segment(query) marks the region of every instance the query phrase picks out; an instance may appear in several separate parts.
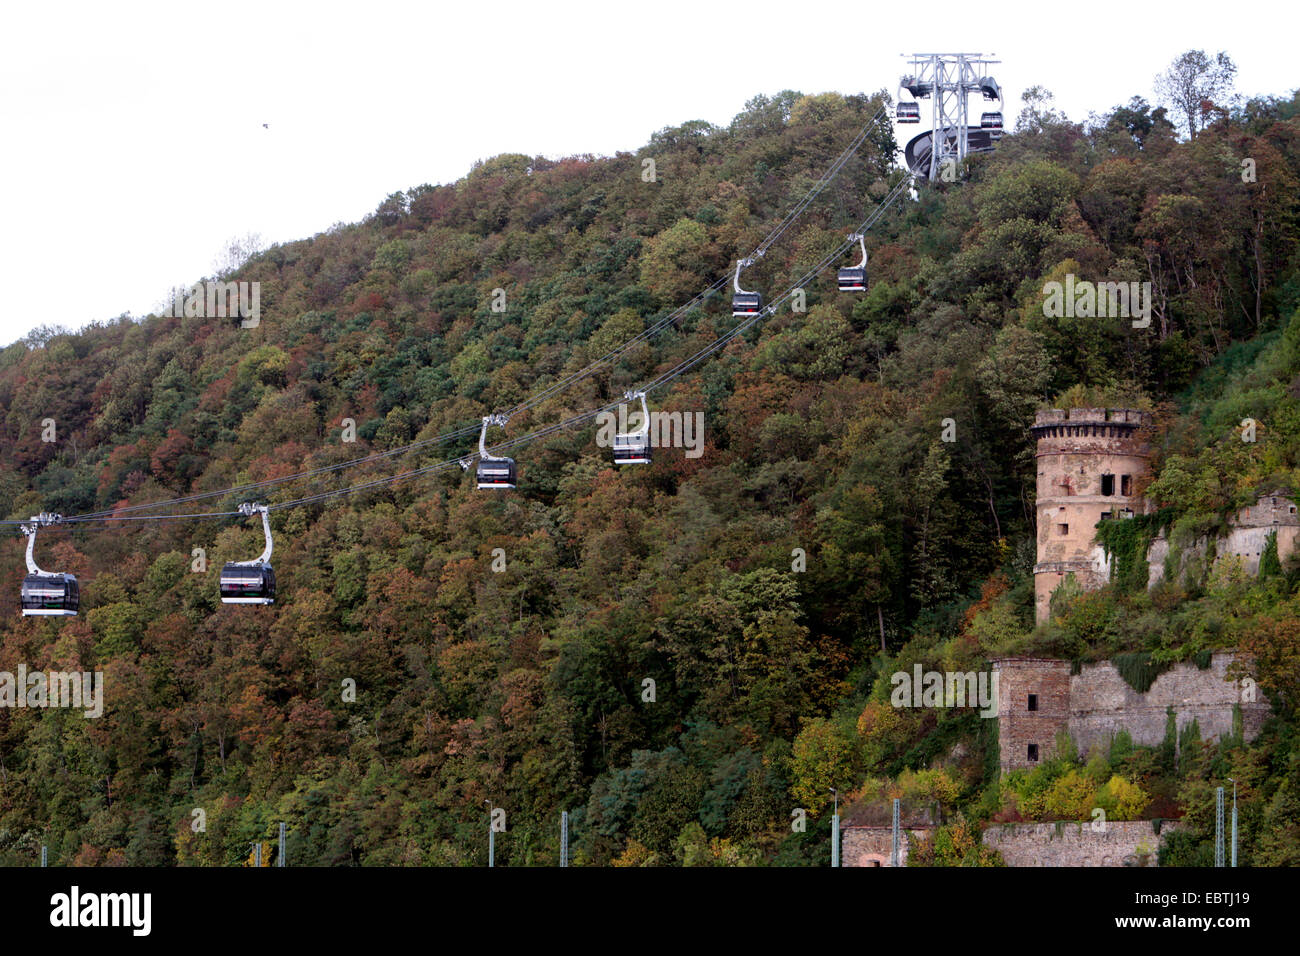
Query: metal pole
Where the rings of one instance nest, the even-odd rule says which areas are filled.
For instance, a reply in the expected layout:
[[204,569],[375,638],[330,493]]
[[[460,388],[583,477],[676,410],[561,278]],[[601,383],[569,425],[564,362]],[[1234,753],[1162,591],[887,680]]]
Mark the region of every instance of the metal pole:
[[930,160],[929,181],[933,182],[936,177],[939,165],[941,149],[940,142],[940,134],[943,112],[941,81],[941,67],[937,56],[932,56],[930,61],[932,69],[933,85],[931,155]]
[[960,165],[967,155],[967,128],[968,124],[967,109],[967,96],[966,85],[968,69],[967,59],[964,55],[959,54],[957,67],[958,117],[958,141],[957,146],[958,154],[957,161]]
[[494,832],[492,817],[494,808],[491,800],[484,800],[485,804],[489,807],[489,864],[490,869],[494,867]]
[[1237,867],[1237,840],[1238,818],[1236,787],[1236,782],[1234,778],[1233,803],[1231,821],[1231,865],[1233,868]]
[[40,865],[43,869],[48,866],[48,847],[42,844],[41,849]]
[[1237,808],[1234,801],[1231,818],[1231,867],[1237,867],[1237,835],[1238,815]]
[[892,833],[891,866],[895,867],[899,867],[900,845],[900,798],[894,798],[892,802]]
[[834,810],[831,823],[832,829],[831,867],[840,867],[840,848],[839,844],[840,820],[838,812],[838,792],[836,788],[830,787],[829,789],[834,798]]
[[562,810],[561,819],[560,867],[568,867],[568,812]]
[[1225,793],[1224,788],[1221,786],[1216,788],[1216,818],[1215,841],[1215,867],[1224,867],[1225,863],[1224,856],[1224,813]]
[[254,863],[255,867],[260,868],[262,865],[262,847],[264,845],[260,842],[254,843]]
[[286,843],[286,822],[280,822],[279,829],[278,866],[283,867],[287,866]]

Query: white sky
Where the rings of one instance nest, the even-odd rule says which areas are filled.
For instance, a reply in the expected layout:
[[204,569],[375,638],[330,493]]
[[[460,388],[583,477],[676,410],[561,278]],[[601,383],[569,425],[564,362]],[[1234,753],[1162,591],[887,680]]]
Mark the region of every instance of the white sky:
[[258,232],[264,244],[295,240],[368,215],[388,193],[420,184],[455,181],[477,160],[505,152],[558,156],[637,149],[658,129],[698,118],[725,125],[756,93],[895,90],[906,52],[997,53],[1010,124],[1025,86],[1044,85],[1072,120],[1152,92],[1152,77],[1185,49],[1226,50],[1238,64],[1237,90],[1247,95],[1288,93],[1296,86],[1295,5],[1181,1],[1172,13],[1138,2],[951,4],[821,4],[776,0],[730,3],[633,0],[432,4],[386,2],[230,2],[200,4],[101,2],[6,4],[0,14],[0,253],[5,306],[0,316],[0,346],[47,322],[68,326],[156,309],[169,289],[211,275],[218,253],[230,238]]

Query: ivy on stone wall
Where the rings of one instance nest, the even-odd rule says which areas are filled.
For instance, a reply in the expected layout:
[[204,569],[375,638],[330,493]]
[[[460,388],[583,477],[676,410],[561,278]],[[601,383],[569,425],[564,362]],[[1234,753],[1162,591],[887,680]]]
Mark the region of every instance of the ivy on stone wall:
[[1138,652],[1115,654],[1112,659],[1115,667],[1124,680],[1139,693],[1146,693],[1157,678],[1171,667],[1170,662],[1154,662],[1150,652],[1143,651]]
[[1259,577],[1262,579],[1281,574],[1282,570],[1278,554],[1277,533],[1275,529],[1269,535],[1261,555],[1259,566]]
[[1162,509],[1150,514],[1136,515],[1131,518],[1102,520],[1096,527],[1096,538],[1111,563],[1111,582],[1118,590],[1131,593],[1145,590],[1148,580],[1147,553],[1153,540],[1172,518],[1172,509]]
[[1157,751],[1157,764],[1164,774],[1171,775],[1177,772],[1177,725],[1176,716],[1173,706],[1168,706],[1166,712],[1166,731],[1162,742]]

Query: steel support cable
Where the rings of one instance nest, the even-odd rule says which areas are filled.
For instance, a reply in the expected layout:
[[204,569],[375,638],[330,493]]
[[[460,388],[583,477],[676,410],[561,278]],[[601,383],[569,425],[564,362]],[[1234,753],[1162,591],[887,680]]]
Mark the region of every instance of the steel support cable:
[[[641,389],[648,392],[666,385],[745,332],[787,300],[800,288],[818,275],[852,246],[854,242],[847,241],[808,270],[797,282],[778,297],[762,312],[744,321],[652,381]],[[435,473],[472,460],[477,456],[452,458],[395,475],[270,505],[268,510],[280,510],[328,500],[332,498],[381,487],[414,477]],[[507,451],[570,428],[617,408],[621,402],[613,402],[492,446],[492,451]],[[855,234],[868,232],[911,183],[916,170],[909,170],[907,174],[857,228]],[[186,516],[166,515],[117,519],[142,521],[239,516],[240,512],[221,512]],[[83,523],[113,519],[65,518],[67,523]],[[2,522],[6,524],[18,524],[22,522]]]
[[887,112],[886,108],[882,105],[874,116],[859,132],[855,138],[832,166],[801,201],[755,250],[755,255],[761,257],[793,224],[807,207],[833,179],[867,139],[870,131],[880,117]]
[[389,458],[423,447],[477,434],[481,426],[475,425],[465,427],[407,445],[362,457],[285,476],[250,483],[229,488],[198,493],[157,502],[145,503],[70,516],[64,521],[78,521],[200,501],[241,492],[253,491],[287,482],[316,476]]
[[635,345],[656,335],[662,330],[705,302],[711,295],[726,285],[731,276],[727,275],[717,280],[685,305],[680,307],[611,351],[601,358],[594,361],[584,368],[568,374],[525,402],[506,410],[506,417],[514,417],[540,404],[553,395],[564,391],[572,385],[593,375],[605,365],[611,364],[620,356]]
[[[187,520],[194,519],[209,519],[240,516],[242,512],[234,511],[223,511],[186,514],[152,515],[137,516],[69,517],[64,518],[58,523],[42,528],[42,534],[61,529],[68,530],[68,526],[80,524],[93,525],[114,522]],[[21,526],[30,523],[23,520],[0,520],[0,526]]]

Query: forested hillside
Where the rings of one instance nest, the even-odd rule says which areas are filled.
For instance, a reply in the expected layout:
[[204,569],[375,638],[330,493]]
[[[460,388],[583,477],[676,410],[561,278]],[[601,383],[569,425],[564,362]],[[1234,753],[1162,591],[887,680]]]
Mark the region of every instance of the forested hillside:
[[[457,467],[273,513],[278,594],[274,607],[222,607],[216,594],[219,565],[260,551],[261,528],[235,518],[52,528],[37,541],[41,565],[81,578],[82,613],[64,620],[19,616],[24,539],[8,535],[0,552],[0,669],[103,670],[108,700],[99,720],[68,710],[0,709],[0,863],[31,864],[45,843],[55,864],[238,865],[285,820],[290,860],[305,865],[484,865],[489,801],[507,812],[495,845],[497,865],[555,864],[560,810],[570,810],[574,864],[801,864],[827,861],[830,787],[863,800],[900,791],[961,817],[935,863],[976,823],[1013,812],[987,727],[973,712],[890,709],[889,674],[913,665],[976,670],[997,654],[1031,652],[1088,660],[1132,652],[1157,666],[1222,647],[1251,648],[1280,717],[1253,746],[1230,740],[1178,765],[1112,752],[1108,767],[1059,764],[1015,788],[1017,815],[1064,776],[1090,774],[1120,803],[1140,786],[1160,813],[1203,825],[1210,777],[1231,766],[1241,779],[1247,862],[1300,863],[1300,761],[1294,707],[1300,688],[1300,574],[1287,567],[1259,579],[1172,581],[1151,592],[1119,586],[1064,602],[1051,625],[1033,628],[1033,411],[1064,396],[1155,410],[1156,499],[1178,535],[1200,534],[1265,486],[1300,489],[1300,97],[1224,112],[1189,142],[1140,98],[1080,125],[1032,99],[996,152],[892,205],[870,232],[871,291],[840,295],[832,271],[807,288],[807,312],[784,308],[651,399],[656,409],[704,413],[704,455],[657,449],[653,465],[616,470],[589,425],[520,445],[518,491],[482,492]],[[634,336],[726,274],[800,199],[887,97],[786,92],[756,98],[724,129],[697,121],[657,133],[636,153],[556,160],[507,154],[480,163],[459,182],[389,195],[366,221],[262,252],[224,278],[261,282],[261,322],[163,316],[108,321],[73,334],[50,328],[0,352],[0,497],[11,520],[47,511],[73,515],[278,479],[427,440],[523,402]],[[746,287],[781,293],[833,248],[903,178],[885,121],[830,186],[745,277]],[[727,287],[701,307],[514,419],[493,440],[518,436],[611,401],[696,352],[733,325]],[[180,515],[303,498],[477,451],[477,433],[327,473],[174,507]],[[1152,282],[1153,322],[1044,316],[1043,283],[1066,276]],[[1193,827],[1172,862],[1195,862],[1206,835]],[[1234,429],[1245,416],[1260,421],[1259,442],[1245,445]],[[808,809],[807,832],[791,831],[793,809]],[[207,571],[192,571],[194,548],[206,549]]]

